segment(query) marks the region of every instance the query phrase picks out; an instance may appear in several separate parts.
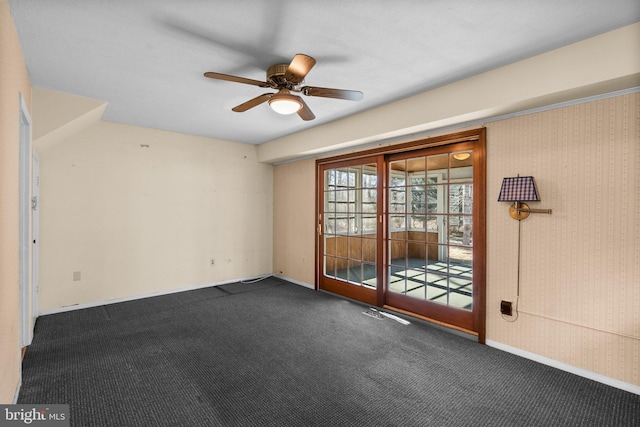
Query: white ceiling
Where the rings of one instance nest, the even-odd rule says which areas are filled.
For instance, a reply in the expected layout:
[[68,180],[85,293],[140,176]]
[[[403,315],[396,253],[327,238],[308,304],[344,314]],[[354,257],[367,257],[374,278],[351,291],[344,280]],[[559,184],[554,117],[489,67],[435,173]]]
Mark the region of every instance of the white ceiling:
[[[103,120],[249,143],[258,144],[325,123],[639,21],[640,1],[636,0],[219,0],[204,1],[134,0],[9,0],[32,86],[108,101]],[[297,52],[316,57],[317,64],[306,77],[306,85],[364,91],[364,99],[358,102],[310,97],[305,99],[317,119],[306,123],[296,115],[281,117],[264,104],[243,113],[232,112],[230,108],[270,90],[254,86],[205,78],[203,72],[213,71],[265,81],[265,68],[275,63],[288,63]]]

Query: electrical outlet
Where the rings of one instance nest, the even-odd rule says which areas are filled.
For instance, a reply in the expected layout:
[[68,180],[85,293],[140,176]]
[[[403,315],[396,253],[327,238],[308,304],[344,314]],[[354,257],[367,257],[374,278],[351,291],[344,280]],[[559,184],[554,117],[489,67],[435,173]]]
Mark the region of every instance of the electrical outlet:
[[215,265],[215,258],[211,258],[210,261],[210,265],[213,266]]
[[512,316],[512,302],[502,300],[500,306],[500,308],[501,314],[505,315]]
[[73,274],[73,281],[81,281],[81,272],[79,271],[74,271]]

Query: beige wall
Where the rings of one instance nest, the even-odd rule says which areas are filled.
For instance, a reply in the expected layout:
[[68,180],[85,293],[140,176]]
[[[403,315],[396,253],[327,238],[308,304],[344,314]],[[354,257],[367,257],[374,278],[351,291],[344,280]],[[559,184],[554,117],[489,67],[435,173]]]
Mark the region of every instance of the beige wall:
[[[33,142],[40,154],[41,182],[41,219],[40,310],[45,311],[76,304],[88,304],[268,274],[272,271],[273,166],[256,162],[256,146],[99,121],[88,125],[81,115],[74,114],[79,125],[76,133],[69,131],[73,124],[65,124],[64,138],[50,138],[47,134]],[[34,123],[38,123],[43,107],[52,98],[65,103],[86,102],[73,97],[39,90],[34,93]],[[80,280],[74,280],[74,272],[79,272]],[[96,105],[88,105],[90,115]],[[210,265],[210,258],[215,258],[215,265]]]
[[[640,92],[487,124],[488,196],[487,335],[489,339],[640,386],[640,245]],[[517,277],[517,223],[507,215],[508,204],[496,202],[503,177],[519,174],[535,176],[542,201],[531,206],[554,209],[552,215],[534,214],[521,223],[522,249],[521,285],[518,321],[511,323],[503,320],[498,311],[501,299],[515,301]]]
[[19,100],[19,93],[23,93],[28,109],[31,104],[31,89],[28,75],[7,1],[0,0],[0,403],[12,403],[20,378],[19,319],[19,295],[18,291],[19,281]]
[[[487,123],[487,339],[631,384],[640,385],[640,269],[640,220],[640,125],[640,93],[630,94]],[[313,264],[300,265],[299,258],[314,247],[314,213],[310,211],[309,195],[315,192],[314,163],[311,159],[275,166],[275,196],[288,192],[275,207],[274,260],[293,259],[294,278],[313,284]],[[522,222],[522,270],[518,320],[511,323],[502,318],[499,309],[501,299],[515,301],[517,273],[517,222],[508,215],[508,204],[496,202],[502,178],[517,175],[534,175],[543,201],[530,206],[553,209],[553,215],[534,214]]]
[[314,284],[314,267],[315,251],[314,244],[315,216],[315,160],[311,159],[279,165],[274,170],[274,220],[274,259],[273,272],[289,279],[309,285]]

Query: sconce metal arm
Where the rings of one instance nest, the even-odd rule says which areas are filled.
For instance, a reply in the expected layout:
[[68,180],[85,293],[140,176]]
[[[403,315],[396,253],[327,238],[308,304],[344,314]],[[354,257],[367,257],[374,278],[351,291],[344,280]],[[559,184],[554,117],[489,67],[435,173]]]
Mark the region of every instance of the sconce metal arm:
[[553,210],[549,209],[531,209],[526,203],[520,202],[515,202],[510,206],[509,211],[510,215],[512,218],[520,221],[528,217],[530,213],[542,213],[551,214]]
[[543,213],[550,214],[552,213],[552,209],[539,209],[521,208],[517,208],[518,213],[519,212],[538,213]]

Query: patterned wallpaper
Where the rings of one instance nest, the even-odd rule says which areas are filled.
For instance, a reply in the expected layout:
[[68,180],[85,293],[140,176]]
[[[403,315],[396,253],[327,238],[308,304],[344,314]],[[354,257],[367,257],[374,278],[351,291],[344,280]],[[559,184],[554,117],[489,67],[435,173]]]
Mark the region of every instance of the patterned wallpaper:
[[[640,92],[628,94],[487,123],[487,339],[495,341],[633,384],[640,385]],[[503,176],[534,175],[542,201],[530,204],[530,208],[553,208],[553,214],[533,214],[521,222],[521,265],[517,320],[502,317],[499,308],[501,299],[516,301],[517,281],[518,222],[509,217],[507,203],[496,202]]]

